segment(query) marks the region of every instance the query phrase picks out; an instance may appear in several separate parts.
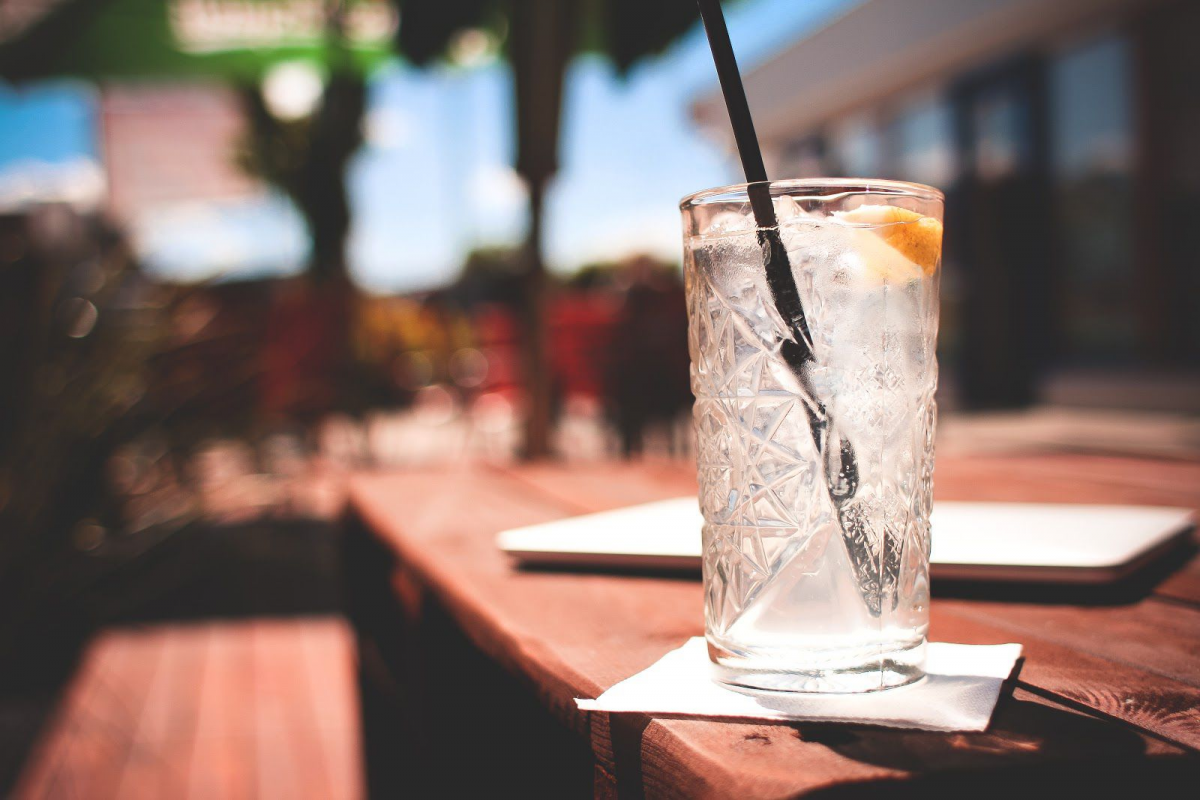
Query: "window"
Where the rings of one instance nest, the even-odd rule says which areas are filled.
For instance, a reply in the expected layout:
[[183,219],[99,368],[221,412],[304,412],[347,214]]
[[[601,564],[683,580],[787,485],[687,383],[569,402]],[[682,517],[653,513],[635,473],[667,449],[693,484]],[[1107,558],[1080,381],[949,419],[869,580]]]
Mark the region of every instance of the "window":
[[882,175],[884,158],[881,136],[872,119],[867,116],[856,116],[847,119],[836,125],[830,132],[830,151],[829,174],[833,176],[870,178]]
[[822,157],[823,149],[823,143],[819,136],[807,136],[789,142],[783,149],[779,163],[773,173],[785,178],[802,178],[819,176],[824,174],[824,165]]
[[896,176],[901,179],[923,183],[945,190],[952,183],[956,172],[953,120],[950,108],[943,100],[935,98],[915,102],[902,109],[891,124],[890,137],[895,157]]
[[1133,355],[1137,342],[1136,288],[1134,272],[1131,167],[1133,143],[1129,48],[1126,40],[1111,35],[1064,53],[1050,65],[1050,139],[1062,297],[1065,317],[1062,321],[1066,355],[1076,361],[1110,361]]
[[1011,176],[1025,165],[1029,156],[1027,149],[1028,138],[1023,132],[1028,129],[1027,109],[1023,99],[1007,87],[1002,87],[981,97],[974,108],[974,128],[976,132],[975,161],[974,168],[979,179],[985,182],[1000,180]]

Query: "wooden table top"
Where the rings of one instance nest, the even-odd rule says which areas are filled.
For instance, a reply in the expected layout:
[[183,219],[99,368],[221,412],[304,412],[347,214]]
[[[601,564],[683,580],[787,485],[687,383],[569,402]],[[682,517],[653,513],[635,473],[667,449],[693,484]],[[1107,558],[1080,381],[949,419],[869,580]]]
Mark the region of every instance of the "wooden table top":
[[[498,530],[695,492],[693,467],[661,461],[640,463],[463,468],[459,471],[362,476],[350,483],[350,509],[396,555],[404,573],[396,581],[420,580],[482,651],[521,678],[553,714],[592,743],[598,769],[617,785],[636,780],[638,794],[782,797],[854,783],[956,774],[969,769],[1005,774],[1085,761],[1110,767],[1175,768],[1200,748],[1200,557],[1191,549],[1113,593],[1074,589],[1042,590],[933,583],[932,640],[984,644],[1018,641],[1024,645],[1024,661],[1011,693],[1003,696],[989,731],[979,734],[945,734],[816,724],[770,725],[606,715],[576,710],[573,697],[594,697],[703,631],[701,585],[695,578],[515,570],[492,542]],[[1200,464],[1077,455],[939,458],[934,490],[938,499],[1156,504],[1200,508]]]
[[55,715],[39,739],[11,797],[15,800],[68,800],[72,798],[238,798],[272,797],[356,800],[364,795],[352,632],[340,618],[308,617],[302,619],[230,621],[114,628],[99,634],[89,645]]

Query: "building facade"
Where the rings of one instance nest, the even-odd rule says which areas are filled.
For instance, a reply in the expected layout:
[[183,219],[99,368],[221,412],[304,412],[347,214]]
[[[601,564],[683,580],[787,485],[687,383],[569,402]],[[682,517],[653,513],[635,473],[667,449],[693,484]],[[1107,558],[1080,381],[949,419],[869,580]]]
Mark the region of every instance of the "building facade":
[[[1200,203],[1200,1],[1176,0],[868,0],[746,74],[747,90],[773,177],[866,176],[912,180],[940,187],[947,195],[942,352],[961,402],[968,407],[1006,407],[1046,400],[1200,412],[1200,226],[1192,221]],[[729,122],[715,92],[693,105],[696,122],[725,137]]]

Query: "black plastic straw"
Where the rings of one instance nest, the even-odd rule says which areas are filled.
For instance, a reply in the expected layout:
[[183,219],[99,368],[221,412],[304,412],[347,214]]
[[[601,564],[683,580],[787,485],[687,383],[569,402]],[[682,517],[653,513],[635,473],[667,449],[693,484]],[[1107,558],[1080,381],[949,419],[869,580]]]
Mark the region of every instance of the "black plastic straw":
[[[698,0],[698,4],[734,133],[737,147],[747,182],[764,182],[768,180],[761,152],[740,74],[719,0]],[[772,207],[767,207],[770,225],[766,224],[767,220],[757,220],[762,227],[774,226],[774,212]]]
[[763,158],[719,0],[697,0],[735,137],[736,145],[747,181],[750,204],[763,245],[767,280],[778,310],[794,336],[793,350],[798,346],[799,351],[781,353],[795,371],[812,358],[811,339],[803,309],[791,272],[790,263],[779,233]]
[[830,493],[836,502],[842,502],[855,494],[858,483],[858,472],[854,452],[848,440],[842,440],[832,448],[830,438],[835,436],[825,408],[811,391],[805,370],[806,364],[813,359],[812,339],[786,251],[782,241],[770,193],[770,187],[744,88],[719,0],[697,0],[734,134],[736,145],[748,185],[748,195],[763,253],[767,283],[777,310],[788,328],[791,338],[780,341],[780,354],[805,390],[807,411],[814,442],[827,461],[827,476]]

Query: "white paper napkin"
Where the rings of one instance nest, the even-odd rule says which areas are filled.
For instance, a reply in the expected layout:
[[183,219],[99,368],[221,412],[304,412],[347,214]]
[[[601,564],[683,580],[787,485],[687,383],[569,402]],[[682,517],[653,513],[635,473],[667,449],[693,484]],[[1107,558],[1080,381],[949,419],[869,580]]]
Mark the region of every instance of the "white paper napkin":
[[1010,675],[1022,649],[1019,643],[983,646],[940,643],[928,644],[925,678],[908,686],[863,694],[809,694],[733,689],[712,679],[705,640],[697,636],[650,667],[612,687],[596,699],[575,699],[579,709],[612,712],[637,712],[665,716],[765,720],[841,722],[938,731],[982,731],[987,728],[1004,680]]

